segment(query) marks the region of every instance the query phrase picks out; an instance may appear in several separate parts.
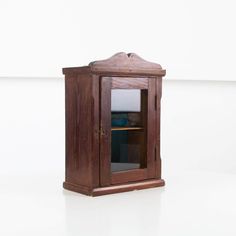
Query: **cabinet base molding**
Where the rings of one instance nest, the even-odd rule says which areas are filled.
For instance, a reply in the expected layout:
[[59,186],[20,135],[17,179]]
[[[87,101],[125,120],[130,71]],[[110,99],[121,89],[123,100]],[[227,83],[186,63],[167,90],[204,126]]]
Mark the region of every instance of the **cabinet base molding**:
[[63,182],[63,187],[64,189],[76,192],[87,195],[91,195],[91,189],[86,186],[79,185],[68,182],[64,181],[66,182]]
[[151,180],[147,180],[135,182],[125,183],[126,184],[113,185],[106,187],[100,187],[92,189],[89,188],[85,186],[77,185],[71,183],[65,182],[63,183],[63,187],[68,190],[73,191],[91,196],[97,196],[115,193],[125,192],[129,191],[145,189],[149,188],[160,187],[165,185],[165,181],[162,179],[149,179]]

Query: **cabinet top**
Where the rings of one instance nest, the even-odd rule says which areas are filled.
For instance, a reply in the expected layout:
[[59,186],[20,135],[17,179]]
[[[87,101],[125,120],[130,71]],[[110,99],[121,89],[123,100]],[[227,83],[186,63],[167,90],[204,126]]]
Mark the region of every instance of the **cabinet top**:
[[87,66],[81,67],[77,67],[63,68],[63,74],[72,73],[91,73],[104,75],[108,75],[112,74],[117,75],[145,75],[160,76],[164,76],[166,72],[159,64],[151,62],[149,62],[143,59],[136,54],[134,53],[129,53],[127,54],[123,52],[120,52],[107,59],[92,62]]

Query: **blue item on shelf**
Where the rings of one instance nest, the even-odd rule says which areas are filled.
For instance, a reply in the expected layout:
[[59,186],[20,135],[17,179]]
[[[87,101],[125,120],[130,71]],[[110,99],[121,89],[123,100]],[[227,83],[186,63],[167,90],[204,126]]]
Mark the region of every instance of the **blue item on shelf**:
[[122,126],[120,127],[125,126],[128,124],[128,119],[126,118],[119,118],[115,119],[112,119],[112,126],[120,126],[118,127]]

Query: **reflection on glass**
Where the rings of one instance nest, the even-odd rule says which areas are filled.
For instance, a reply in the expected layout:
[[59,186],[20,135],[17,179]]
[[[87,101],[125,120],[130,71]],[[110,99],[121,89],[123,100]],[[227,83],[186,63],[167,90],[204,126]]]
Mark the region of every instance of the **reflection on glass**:
[[146,121],[147,111],[146,113],[147,105],[147,90],[140,90],[121,89],[117,90],[112,90],[112,105],[111,124],[112,128],[111,141],[111,172],[128,170],[146,167]]

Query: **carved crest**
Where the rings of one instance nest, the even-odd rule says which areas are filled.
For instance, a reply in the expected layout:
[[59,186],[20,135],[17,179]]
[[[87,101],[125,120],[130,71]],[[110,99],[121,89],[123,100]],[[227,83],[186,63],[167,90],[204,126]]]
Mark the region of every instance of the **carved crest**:
[[159,75],[164,76],[165,72],[159,64],[146,61],[134,53],[129,53],[127,54],[123,52],[120,52],[105,60],[95,61],[90,63],[89,66],[92,72],[110,72],[125,73],[144,74]]

